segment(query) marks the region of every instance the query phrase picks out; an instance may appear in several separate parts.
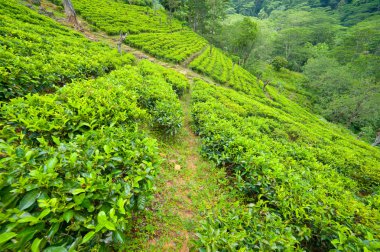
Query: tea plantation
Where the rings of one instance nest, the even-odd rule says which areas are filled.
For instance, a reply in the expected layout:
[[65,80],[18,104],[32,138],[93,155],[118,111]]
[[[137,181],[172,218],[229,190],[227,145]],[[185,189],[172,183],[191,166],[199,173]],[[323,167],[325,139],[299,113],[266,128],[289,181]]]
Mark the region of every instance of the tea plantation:
[[131,35],[127,36],[126,41],[131,46],[141,49],[146,52],[166,61],[169,61],[179,63],[183,61],[195,53],[202,50],[205,46],[207,42],[202,38],[194,32],[186,31],[180,31],[182,32],[166,33],[147,33],[135,35]]
[[197,134],[202,138],[202,152],[205,157],[228,169],[232,173],[234,186],[245,195],[242,205],[231,210],[220,209],[218,214],[211,214],[199,230],[199,246],[212,251],[227,248],[234,250],[295,250],[334,249],[348,251],[373,251],[379,248],[380,214],[379,216],[380,155],[379,151],[365,144],[355,140],[343,130],[311,116],[300,107],[288,107],[287,111],[263,104],[251,96],[220,87],[215,87],[198,79],[195,84],[192,96],[192,113]]
[[[157,251],[183,251],[187,249],[201,251],[380,251],[380,150],[357,139],[345,128],[328,122],[321,117],[308,111],[303,105],[310,95],[294,89],[302,77],[285,71],[264,77],[274,82],[286,81],[283,93],[275,84],[263,87],[264,83],[239,65],[220,49],[208,46],[207,40],[186,28],[176,19],[171,20],[164,11],[116,0],[72,0],[78,15],[89,24],[91,32],[104,31],[111,40],[122,31],[128,32],[126,43],[137,49],[140,57],[145,52],[157,57],[154,63],[126,53],[121,54],[107,44],[90,41],[81,34],[25,6],[25,2],[14,0],[0,1],[0,251],[152,251],[145,245],[157,246]],[[182,209],[185,203],[202,201],[202,209]],[[217,183],[215,193],[224,192],[220,199],[211,195],[215,188],[208,184],[213,175]],[[178,226],[177,219],[183,219],[181,229],[165,233],[165,229]],[[192,59],[198,55],[187,68],[176,64]],[[295,101],[288,99],[289,93],[293,91],[299,95]],[[201,171],[202,178],[195,176],[192,171],[210,166]],[[170,215],[166,208],[173,208],[177,216]],[[175,244],[180,236],[186,240],[183,244]],[[170,202],[165,194],[171,193],[174,200]],[[174,177],[161,182],[169,173]],[[204,166],[196,167],[199,158]],[[159,60],[174,62],[169,65]],[[189,147],[178,150],[177,146]],[[159,185],[167,188],[158,190]]]
[[209,76],[219,83],[229,86],[237,90],[247,92],[252,92],[259,93],[259,89],[258,82],[257,78],[237,64],[234,64],[231,58],[230,58],[222,51],[216,48],[211,49],[208,47],[203,53],[190,63],[189,67],[194,70],[201,73]]
[[168,71],[149,62],[141,61],[138,66],[125,67],[106,76],[95,80],[74,82],[61,89],[56,94],[44,95],[35,94],[14,99],[7,103],[1,104],[0,114],[1,120],[0,128],[1,178],[1,207],[0,224],[2,248],[12,250],[37,247],[83,250],[90,247],[100,249],[111,242],[114,249],[121,248],[125,242],[125,233],[130,229],[132,214],[144,208],[145,202],[152,196],[153,179],[160,161],[156,140],[148,136],[143,128],[150,128],[164,135],[175,135],[182,126],[182,112],[176,92],[183,93],[187,88],[187,82],[176,73]]
[[104,44],[91,42],[78,33],[71,30],[60,25],[48,18],[34,12],[13,0],[9,1],[0,1],[0,100],[9,99],[17,96],[24,95],[30,92],[53,91],[55,86],[60,86],[75,79],[101,76],[121,66],[133,63],[133,58],[129,55],[120,56],[116,50],[112,50],[108,45]]
[[126,4],[126,1],[104,0],[73,0],[72,2],[77,12],[94,27],[104,31],[110,35],[119,35],[120,31],[127,32],[130,34],[134,34],[150,32],[165,32],[167,33],[182,30],[182,25],[178,20],[174,19],[169,23],[169,17],[162,10],[154,11],[148,7]]
[[120,32],[127,33],[126,43],[134,47],[141,49],[146,52],[161,59],[177,63],[181,62],[207,45],[207,41],[203,38],[182,25],[178,20],[172,19],[161,10],[155,11],[148,7],[139,6],[126,4],[120,1],[106,0],[108,1],[94,0],[75,0],[73,2],[81,16],[95,28],[103,31],[110,35],[119,35]]

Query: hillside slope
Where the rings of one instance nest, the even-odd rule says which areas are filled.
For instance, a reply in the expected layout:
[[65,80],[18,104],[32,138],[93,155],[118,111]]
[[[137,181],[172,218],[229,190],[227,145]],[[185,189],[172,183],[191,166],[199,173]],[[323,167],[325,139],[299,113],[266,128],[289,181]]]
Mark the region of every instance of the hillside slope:
[[[347,130],[327,122],[322,118],[309,112],[271,87],[264,88],[258,79],[236,64],[222,50],[205,48],[206,41],[174,20],[159,23],[167,18],[163,12],[156,16],[152,9],[109,0],[73,1],[80,14],[95,28],[115,36],[120,30],[136,33],[126,42],[170,62],[181,62],[198,54],[186,70],[187,77],[175,71],[177,66],[168,69],[146,60],[137,60],[127,54],[119,57],[115,50],[103,44],[95,43],[13,1],[0,1],[3,8],[0,13],[8,20],[0,36],[3,47],[11,57],[25,55],[17,42],[3,46],[19,29],[13,25],[13,20],[39,20],[28,29],[22,30],[28,40],[29,48],[42,50],[40,30],[46,25],[53,34],[63,30],[68,48],[74,47],[73,42],[97,48],[105,48],[106,59],[119,59],[109,71],[96,75],[82,75],[86,80],[77,80],[76,67],[66,68],[60,59],[55,64],[66,70],[65,87],[49,94],[17,95],[21,97],[0,103],[0,209],[0,243],[3,249],[13,251],[22,249],[103,250],[189,250],[191,238],[195,241],[195,248],[208,251],[286,250],[291,251],[317,250],[354,251],[375,251],[380,248],[380,178],[380,150],[354,138]],[[5,63],[4,73],[22,71],[22,67],[17,64],[11,67],[3,53],[0,60]],[[152,40],[166,42],[168,37],[173,45],[158,51]],[[14,92],[11,80],[3,78],[0,85]],[[78,45],[80,52],[75,51],[67,57],[74,57],[90,51]],[[200,142],[200,153],[206,160],[191,152],[197,151],[196,135]],[[28,89],[32,84],[20,77],[19,82]],[[41,61],[48,62],[48,54],[40,53]],[[88,60],[88,65],[105,63]],[[52,41],[53,49],[59,51],[59,46]],[[212,163],[221,169],[221,173],[214,170]],[[186,128],[182,129],[185,110]],[[154,194],[155,186],[160,186],[158,194]],[[142,25],[135,20],[147,20]],[[156,173],[162,181],[155,181]],[[136,45],[130,41],[137,37]],[[29,27],[26,22],[19,27]],[[43,80],[35,80],[37,86]]]

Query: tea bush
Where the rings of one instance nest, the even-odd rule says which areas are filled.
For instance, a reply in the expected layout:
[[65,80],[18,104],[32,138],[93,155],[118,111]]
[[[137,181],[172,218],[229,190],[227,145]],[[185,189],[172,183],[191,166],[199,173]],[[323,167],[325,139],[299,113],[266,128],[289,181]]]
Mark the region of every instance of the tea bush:
[[209,46],[204,52],[190,63],[189,67],[194,70],[209,76],[219,83],[232,88],[236,90],[242,91],[248,93],[255,93],[259,95],[263,96],[263,94],[259,87],[257,78],[246,70],[237,64],[233,64],[233,61],[225,53],[220,50],[216,48],[212,48],[211,53]]
[[193,54],[201,50],[207,45],[207,41],[195,33],[191,31],[180,31],[182,32],[166,33],[147,33],[135,35],[129,35],[126,39],[126,43],[132,46],[143,50],[148,53],[164,60],[173,62],[178,63],[183,61]]
[[133,215],[142,210],[154,191],[154,177],[160,160],[156,140],[149,137],[142,129],[159,129],[163,135],[175,135],[182,125],[183,117],[178,97],[174,89],[186,92],[188,84],[184,76],[147,61],[142,61],[136,66],[127,66],[95,80],[77,81],[67,85],[53,94],[43,95],[37,94],[16,98],[0,104],[0,232],[0,243],[3,250],[61,251],[122,250],[128,243],[126,233],[133,229]]
[[3,157],[0,163],[1,184],[0,189],[1,205],[0,223],[2,250],[34,250],[38,249],[66,251],[97,249],[107,246],[121,248],[126,241],[125,232],[130,228],[132,212],[144,208],[144,203],[153,193],[153,177],[159,160],[155,140],[148,138],[142,133],[130,131],[125,128],[109,127],[104,129],[87,131],[83,134],[77,135],[68,141],[61,141],[56,138],[53,146],[43,138],[38,138],[39,146],[33,147],[22,144],[13,145],[13,141],[22,139],[13,139],[7,143],[3,139],[0,143],[0,152]]
[[80,34],[62,26],[50,19],[38,14],[14,0],[0,2],[0,100],[7,100],[17,96],[44,91],[52,92],[56,85],[60,86],[70,82],[75,79],[101,76],[121,66],[134,63],[134,56],[127,54],[121,57],[116,51],[104,44],[91,42]]
[[128,4],[122,1],[106,0],[73,0],[72,2],[78,14],[80,15],[94,27],[104,31],[109,35],[119,35],[120,31],[127,32],[130,34],[135,34],[145,32],[171,32],[181,30],[182,26],[180,22],[174,19],[169,23],[169,18],[163,10],[154,11],[149,7],[145,7]]
[[103,1],[97,0],[83,0],[79,1],[72,1],[79,14],[95,28],[104,31],[109,35],[119,35],[121,31],[128,34],[126,38],[126,43],[161,59],[177,63],[181,62],[193,54],[201,50],[207,43],[205,39],[193,32],[188,28],[184,28],[178,20],[174,19],[170,20],[166,13],[161,10],[154,11],[150,8],[127,4],[123,2],[110,0]]
[[[73,134],[81,133],[106,126],[117,125],[128,125],[131,121],[149,124],[173,135],[181,128],[183,116],[178,98],[172,88],[172,84],[166,81],[167,76],[173,76],[178,77],[178,81],[171,81],[180,85],[185,85],[181,75],[163,68],[147,61],[141,61],[137,67],[127,67],[114,71],[107,76],[92,80],[81,82],[76,82],[69,86],[61,89],[55,94],[46,96],[40,95],[31,95],[14,99],[7,103],[2,104],[0,111],[0,117],[5,125],[9,125],[26,135],[25,139],[30,142],[42,136],[49,138],[53,137],[66,138]],[[164,110],[162,102],[167,103]],[[149,67],[151,72],[146,71]]]
[[271,94],[277,102],[278,107],[267,104],[253,95],[249,95],[221,87],[212,86],[198,79],[192,93],[192,115],[197,134],[202,138],[202,152],[204,156],[227,168],[235,178],[233,181],[235,188],[245,194],[244,202],[246,206],[242,205],[230,210],[210,215],[198,231],[200,239],[197,246],[205,249],[222,250],[231,247],[235,250],[243,249],[252,250],[298,250],[329,249],[357,251],[373,251],[380,248],[380,215],[378,202],[380,162],[380,153],[377,149],[355,139],[346,131],[323,121],[271,90]]

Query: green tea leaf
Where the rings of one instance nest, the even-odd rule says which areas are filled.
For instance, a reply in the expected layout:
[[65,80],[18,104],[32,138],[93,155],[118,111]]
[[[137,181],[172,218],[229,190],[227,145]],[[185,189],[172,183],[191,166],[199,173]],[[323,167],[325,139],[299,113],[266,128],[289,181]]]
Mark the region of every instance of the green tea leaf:
[[91,239],[95,234],[95,232],[93,231],[91,231],[84,236],[82,241],[81,244],[88,242],[90,239],[91,241]]
[[74,195],[75,195],[85,192],[87,192],[83,189],[75,189],[70,192]]
[[103,147],[105,152],[108,154],[112,151],[111,150],[109,146],[108,145],[104,145]]
[[32,190],[25,194],[25,195],[20,202],[18,207],[20,210],[24,210],[28,208],[35,203],[37,198],[39,197],[40,193],[40,191],[38,190]]
[[73,197],[76,204],[78,205],[82,204],[82,203],[85,198],[85,193],[81,193],[83,194],[76,195]]
[[121,243],[121,244],[126,242],[126,240],[125,235],[121,232],[117,230],[114,232],[113,233],[114,240],[116,240],[116,242]]
[[44,209],[38,217],[38,219],[42,219],[50,213],[52,211],[49,209],[45,209],[45,211]]
[[104,224],[104,225],[108,230],[112,230],[112,231],[116,230],[115,226],[112,222],[108,221],[107,220]]
[[34,153],[34,150],[32,150],[28,151],[25,155],[25,159],[28,161],[29,161]]
[[67,249],[64,247],[60,246],[57,246],[53,247],[49,247],[44,250],[44,252],[67,252]]
[[17,236],[17,234],[13,232],[7,232],[0,235],[0,244],[2,244],[6,242],[16,236]]
[[60,145],[61,142],[60,141],[59,137],[52,136],[53,141],[56,145]]
[[46,172],[50,173],[54,171],[54,169],[58,162],[58,159],[55,157],[51,159],[47,162],[46,166],[45,171]]
[[77,250],[76,249],[82,240],[82,239],[83,238],[79,237],[70,245],[69,250],[69,252],[73,252]]
[[32,252],[38,252],[40,251],[39,247],[42,240],[42,239],[37,238],[35,239],[34,240],[31,247]]
[[119,211],[121,214],[125,214],[125,210],[124,206],[125,202],[122,198],[119,198],[117,202],[118,208],[119,206]]
[[97,220],[99,224],[104,226],[107,221],[107,217],[104,211],[102,211],[98,213]]
[[66,211],[63,215],[63,218],[67,223],[71,220],[74,215],[74,211],[72,210],[68,210],[70,211]]

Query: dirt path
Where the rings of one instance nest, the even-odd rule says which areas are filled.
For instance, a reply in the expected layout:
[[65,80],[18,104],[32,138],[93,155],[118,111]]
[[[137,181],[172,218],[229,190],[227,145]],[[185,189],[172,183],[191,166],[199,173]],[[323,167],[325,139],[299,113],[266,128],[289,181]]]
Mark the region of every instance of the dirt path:
[[159,141],[161,145],[160,150],[164,161],[156,181],[158,191],[154,198],[152,206],[150,210],[150,214],[146,220],[145,226],[151,226],[153,230],[146,243],[143,236],[140,243],[145,245],[139,249],[145,251],[175,251],[184,252],[191,251],[193,246],[193,241],[196,237],[195,232],[196,228],[204,217],[203,213],[225,198],[227,194],[224,188],[220,187],[220,181],[225,179],[226,175],[223,170],[217,168],[212,164],[204,160],[200,155],[200,147],[199,138],[195,136],[191,129],[191,123],[190,102],[191,92],[183,97],[181,101],[185,117],[183,129],[181,133],[176,139]]

